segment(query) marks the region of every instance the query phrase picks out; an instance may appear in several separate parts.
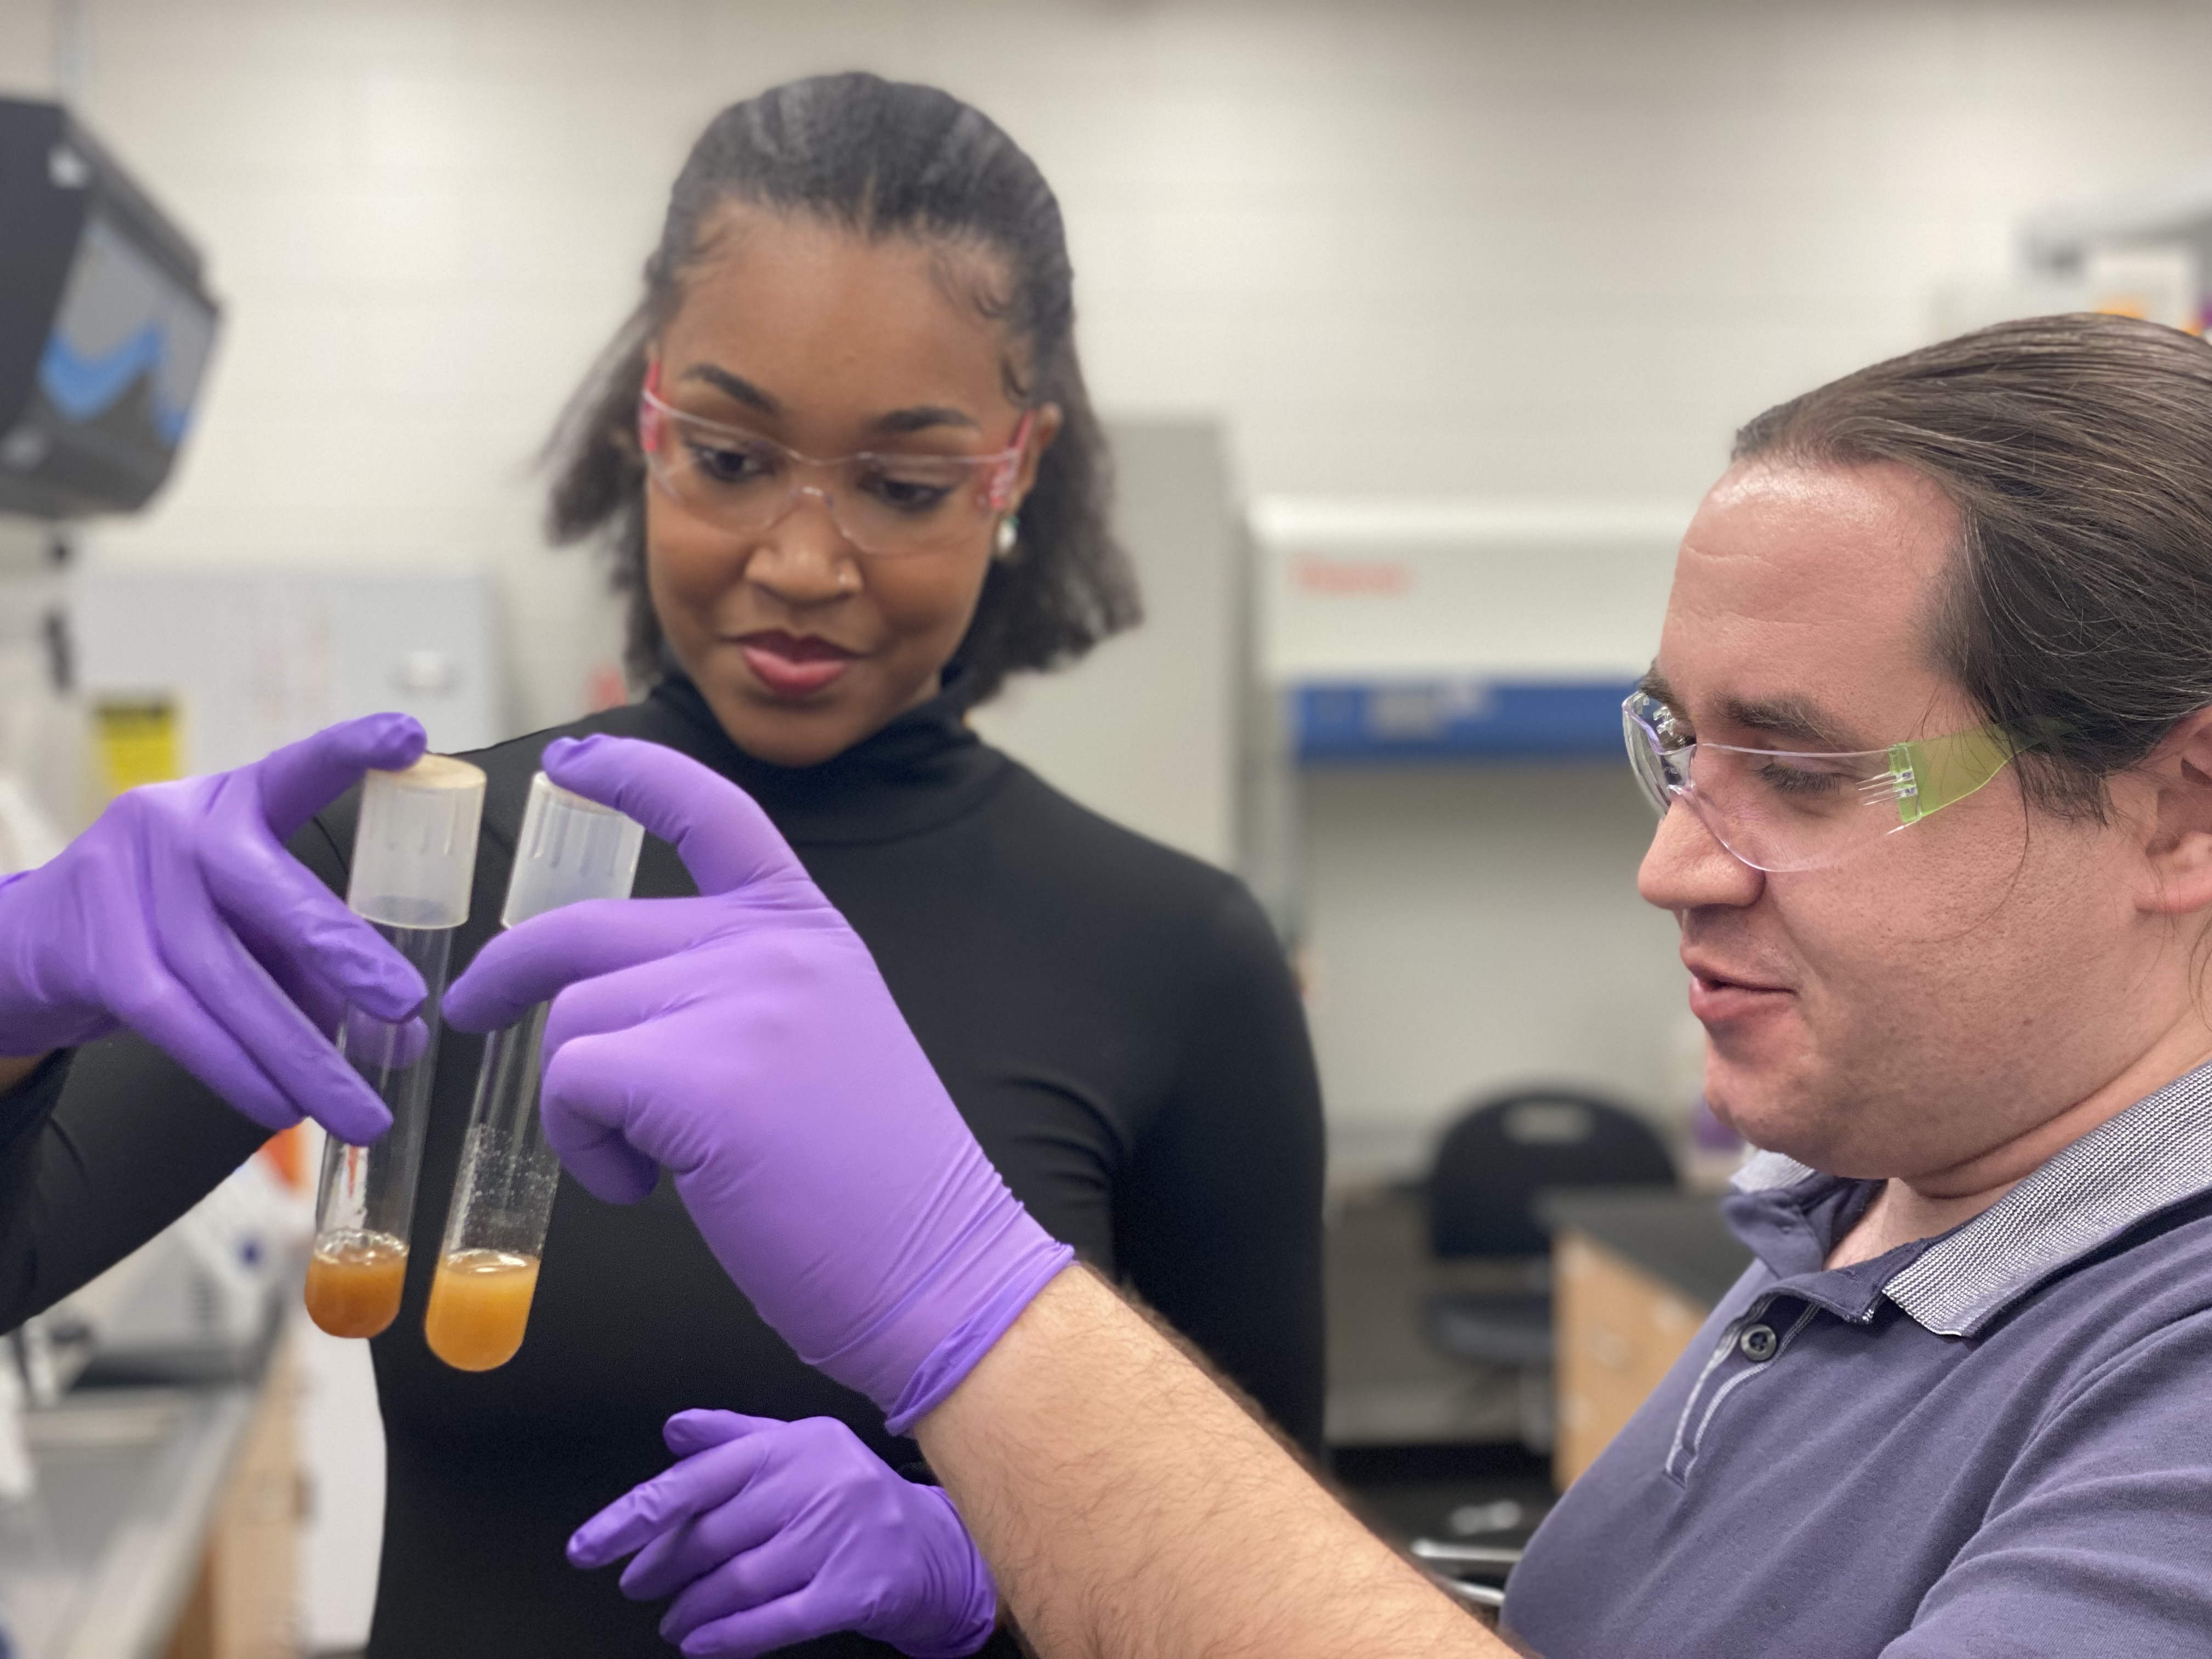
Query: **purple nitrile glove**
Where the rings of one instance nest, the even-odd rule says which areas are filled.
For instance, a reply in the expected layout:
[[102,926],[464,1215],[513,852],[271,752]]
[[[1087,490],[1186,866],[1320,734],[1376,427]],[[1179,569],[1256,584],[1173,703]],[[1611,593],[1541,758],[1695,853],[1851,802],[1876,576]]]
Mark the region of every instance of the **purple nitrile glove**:
[[409,716],[380,714],[339,724],[235,771],[129,791],[51,862],[0,884],[0,1054],[21,1056],[84,1044],[127,1026],[156,1044],[252,1121],[276,1131],[311,1115],[348,1142],[367,1142],[389,1126],[389,1112],[327,1036],[349,1003],[380,1020],[404,1021],[426,993],[418,973],[286,850],[283,842],[369,769],[410,766],[425,746],[422,726]]
[[718,1411],[686,1411],[669,1419],[665,1442],[684,1461],[625,1495],[580,1528],[567,1548],[572,1565],[594,1569],[636,1551],[620,1583],[634,1601],[675,1596],[659,1630],[692,1659],[744,1659],[836,1632],[851,1631],[891,1644],[915,1659],[960,1659],[981,1647],[996,1624],[997,1595],[991,1575],[944,1492],[903,1479],[868,1450],[842,1422],[822,1417],[789,1422]]
[[624,811],[677,847],[703,897],[581,902],[526,921],[490,941],[445,999],[449,1022],[464,1031],[496,1029],[552,997],[544,1041],[543,1118],[548,1139],[575,1178],[601,1198],[628,1203],[647,1196],[664,1164],[708,1244],[760,1314],[808,1364],[875,1400],[900,1433],[949,1394],[1071,1256],[1015,1200],[981,1150],[902,1018],[865,945],[820,892],[758,807],[733,785],[674,750],[636,740],[596,737],[550,744],[543,763],[555,783]]

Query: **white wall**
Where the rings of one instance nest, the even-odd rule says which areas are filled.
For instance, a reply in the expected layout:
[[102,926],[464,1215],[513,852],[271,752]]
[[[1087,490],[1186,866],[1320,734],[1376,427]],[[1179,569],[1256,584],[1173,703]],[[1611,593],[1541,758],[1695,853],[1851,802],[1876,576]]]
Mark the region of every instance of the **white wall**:
[[1024,760],[1057,787],[1101,812],[1191,854],[1228,866],[1236,860],[1238,694],[1243,665],[1233,647],[1241,635],[1243,544],[1218,428],[1208,422],[1151,420],[1109,423],[1117,487],[1116,527],[1135,564],[1147,611],[1144,626],[1104,642],[1071,672],[1017,679],[1001,698],[977,711],[973,722],[986,739]]
[[1424,1167],[1438,1123],[1479,1093],[1521,1084],[1581,1085],[1644,1109],[1662,1109],[1676,1083],[1674,1054],[1686,1014],[1673,920],[1639,901],[1634,875],[1654,821],[1625,766],[1504,764],[1432,769],[1348,768],[1310,771],[1303,781],[1309,1005],[1329,1113],[1333,1174],[1340,1179],[1411,1174]]
[[[229,314],[200,428],[157,511],[100,533],[117,550],[185,559],[483,560],[506,574],[515,722],[542,725],[581,704],[577,663],[615,645],[586,558],[540,549],[532,457],[562,400],[629,304],[669,179],[701,123],[721,103],[788,75],[854,64],[939,82],[980,102],[1035,152],[1062,195],[1075,246],[1088,372],[1108,410],[1222,418],[1235,473],[1255,492],[1676,499],[1703,487],[1734,424],[1768,401],[1923,334],[1938,286],[2001,280],[2021,213],[2185,168],[2212,147],[2201,66],[2212,58],[2212,7],[2173,0],[70,0],[82,21],[83,112],[204,243]],[[40,93],[54,84],[56,0],[0,3],[0,87]]]
[[[1289,804],[1302,853],[1292,899],[1328,1109],[1333,1179],[1347,1183],[1421,1173],[1443,1121],[1480,1095],[1528,1084],[1577,1085],[1678,1122],[1692,1091],[1674,1060],[1686,1014],[1671,921],[1640,903],[1632,875],[1655,822],[1621,761],[1616,716],[1607,714],[1610,750],[1594,762],[1316,767],[1297,778]],[[1510,506],[1440,499],[1378,507],[1272,496],[1255,504],[1265,673],[1274,684],[1406,681],[1629,684],[1650,659],[1689,504]]]
[[[203,419],[171,490],[151,515],[100,533],[116,550],[185,559],[482,560],[505,574],[514,722],[540,726],[581,706],[580,663],[610,654],[617,638],[586,557],[540,548],[532,457],[562,399],[630,303],[667,185],[692,135],[721,103],[791,74],[855,65],[939,82],[986,106],[1036,154],[1064,198],[1076,257],[1088,373],[1109,411],[1218,417],[1231,434],[1231,470],[1254,492],[1675,500],[1708,482],[1734,424],[1769,401],[1924,334],[1939,287],[2002,281],[2023,212],[2164,177],[2212,151],[2212,7],[2186,0],[70,0],[82,21],[84,112],[205,244],[229,315]],[[0,88],[52,88],[58,0],[0,3]]]
[[[231,314],[203,428],[162,510],[116,536],[182,551],[377,554],[532,549],[535,502],[526,465],[556,406],[625,307],[684,145],[717,104],[793,72],[856,64],[936,80],[980,101],[1036,154],[1063,196],[1075,240],[1090,374],[1108,407],[1225,414],[1242,476],[1255,490],[1673,496],[1703,483],[1732,424],[1765,401],[1917,337],[1936,283],[2001,276],[2023,210],[2158,176],[2212,149],[2201,66],[2212,57],[2212,8],[2167,0],[1899,0],[1893,3],[1247,0],[851,0],[810,5],[690,0],[85,0],[88,116],[206,243]],[[35,91],[51,83],[49,7],[20,0],[0,9],[0,84]]]

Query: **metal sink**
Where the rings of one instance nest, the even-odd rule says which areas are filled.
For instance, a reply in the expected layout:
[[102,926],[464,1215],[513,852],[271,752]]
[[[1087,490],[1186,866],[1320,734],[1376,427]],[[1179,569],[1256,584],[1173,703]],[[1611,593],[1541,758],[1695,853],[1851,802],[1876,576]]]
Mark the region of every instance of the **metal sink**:
[[20,1659],[159,1659],[191,1587],[208,1524],[256,1402],[252,1386],[234,1384],[212,1388],[85,1389],[25,1418],[39,1484],[35,1497],[0,1506],[0,1613]]

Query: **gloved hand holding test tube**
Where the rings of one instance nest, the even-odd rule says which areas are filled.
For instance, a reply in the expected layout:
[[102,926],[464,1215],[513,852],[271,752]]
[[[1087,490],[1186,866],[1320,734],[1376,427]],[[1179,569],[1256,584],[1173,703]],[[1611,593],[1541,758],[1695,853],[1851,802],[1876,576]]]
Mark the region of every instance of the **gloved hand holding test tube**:
[[486,781],[483,772],[465,763],[432,754],[400,771],[370,771],[364,783],[347,901],[422,976],[429,995],[418,1012],[396,1023],[380,1019],[355,1004],[345,1008],[338,1034],[338,1046],[389,1109],[392,1127],[372,1144],[356,1146],[333,1134],[326,1142],[317,1201],[317,1232],[305,1286],[305,1303],[316,1325],[334,1336],[367,1339],[386,1329],[399,1311],[440,1025],[440,1008],[454,933],[467,918]]
[[[549,1005],[542,1004],[488,1036],[423,1328],[431,1351],[456,1370],[487,1370],[505,1364],[520,1348],[532,1299],[562,1166],[544,1139],[538,1110],[542,1042]],[[541,773],[533,778],[501,917],[503,928],[578,902],[629,896],[644,832],[641,826],[620,812],[562,789]]]

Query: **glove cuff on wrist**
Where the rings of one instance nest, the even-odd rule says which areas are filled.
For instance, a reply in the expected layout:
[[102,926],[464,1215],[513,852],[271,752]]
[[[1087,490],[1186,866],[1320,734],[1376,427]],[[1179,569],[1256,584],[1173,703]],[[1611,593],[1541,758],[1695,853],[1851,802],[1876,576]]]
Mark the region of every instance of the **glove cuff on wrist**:
[[1005,1262],[996,1279],[966,1316],[952,1326],[913,1371],[888,1412],[886,1425],[893,1434],[907,1434],[913,1425],[950,1395],[1042,1289],[1075,1261],[1073,1249],[1052,1238],[1024,1212],[1019,1224],[1034,1236],[1020,1255]]
[[934,1486],[923,1486],[919,1492],[925,1501],[941,1510],[945,1523],[951,1528],[956,1553],[954,1571],[965,1573],[965,1583],[948,1587],[951,1613],[944,1637],[910,1644],[906,1639],[894,1639],[892,1644],[910,1659],[966,1659],[984,1646],[998,1626],[999,1596],[988,1566],[975,1546],[948,1495]]
[[826,1350],[793,1341],[802,1362],[868,1397],[886,1413],[890,1431],[902,1434],[952,1392],[1043,1287],[1073,1260],[1073,1251],[1048,1235],[1013,1194],[971,1139],[906,1224],[906,1243],[896,1247],[883,1278],[894,1278],[898,1292],[879,1280],[869,1322]]

